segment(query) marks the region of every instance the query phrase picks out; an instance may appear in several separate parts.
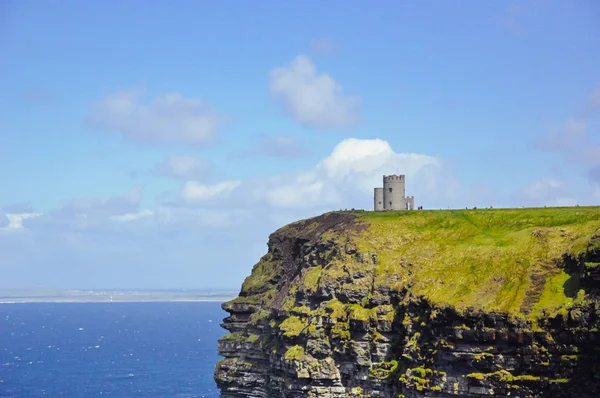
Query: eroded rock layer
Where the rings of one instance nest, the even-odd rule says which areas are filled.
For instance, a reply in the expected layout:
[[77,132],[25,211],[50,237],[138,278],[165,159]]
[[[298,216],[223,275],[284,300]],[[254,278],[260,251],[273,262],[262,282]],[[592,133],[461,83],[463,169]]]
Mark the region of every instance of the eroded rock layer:
[[395,397],[505,396],[600,397],[600,276],[600,208],[584,208],[566,210],[544,209],[534,210],[492,210],[454,212],[392,213],[380,216],[366,213],[330,213],[284,227],[270,236],[267,254],[255,265],[236,299],[222,305],[230,315],[222,325],[230,332],[219,341],[219,353],[225,358],[216,365],[215,376],[222,398],[265,397]]

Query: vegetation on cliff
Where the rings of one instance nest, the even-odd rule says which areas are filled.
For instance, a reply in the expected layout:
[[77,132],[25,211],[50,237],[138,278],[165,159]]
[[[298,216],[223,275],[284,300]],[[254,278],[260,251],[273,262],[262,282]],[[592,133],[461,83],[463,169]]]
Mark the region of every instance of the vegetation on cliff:
[[250,378],[245,388],[240,379],[224,377],[236,373],[230,359],[217,366],[215,376],[224,397],[277,396],[311,396],[339,397],[368,395],[393,396],[443,393],[454,395],[535,395],[547,390],[556,396],[597,391],[600,380],[599,351],[600,301],[597,296],[600,285],[600,207],[577,207],[571,208],[504,209],[400,212],[336,212],[291,224],[270,235],[268,252],[258,263],[244,283],[238,298],[223,305],[232,314],[223,325],[233,333],[220,341],[220,353],[226,357],[244,361],[239,371]]
[[385,285],[404,268],[411,272],[402,272],[394,287],[396,290],[410,286],[412,294],[426,297],[436,304],[451,305],[458,309],[473,308],[488,311],[499,311],[515,315],[533,314],[537,316],[544,311],[553,311],[571,303],[579,288],[578,275],[568,275],[560,265],[566,256],[576,257],[588,250],[587,244],[600,227],[600,209],[593,207],[572,207],[568,208],[462,210],[392,213],[383,212],[362,214],[361,220],[369,224],[369,228],[355,238],[360,250],[377,253],[378,261],[375,283]]

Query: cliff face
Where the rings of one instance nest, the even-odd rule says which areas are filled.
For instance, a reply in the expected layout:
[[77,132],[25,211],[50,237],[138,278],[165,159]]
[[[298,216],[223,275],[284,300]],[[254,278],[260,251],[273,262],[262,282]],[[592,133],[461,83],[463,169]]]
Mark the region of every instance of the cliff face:
[[600,208],[573,208],[569,209],[499,210],[382,213],[330,213],[287,226],[270,235],[267,254],[257,263],[243,285],[239,297],[222,305],[230,314],[222,326],[230,332],[219,341],[219,353],[225,358],[215,367],[215,378],[223,398],[264,397],[397,397],[501,396],[600,397]]

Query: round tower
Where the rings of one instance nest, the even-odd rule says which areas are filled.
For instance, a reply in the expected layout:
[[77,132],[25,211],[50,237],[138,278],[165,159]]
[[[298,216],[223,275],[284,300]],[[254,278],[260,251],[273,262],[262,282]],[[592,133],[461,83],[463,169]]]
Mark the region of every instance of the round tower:
[[374,188],[374,210],[377,211],[383,211],[384,209],[384,199],[383,188]]
[[384,210],[406,210],[405,199],[405,175],[390,175],[388,176],[383,176],[383,192]]

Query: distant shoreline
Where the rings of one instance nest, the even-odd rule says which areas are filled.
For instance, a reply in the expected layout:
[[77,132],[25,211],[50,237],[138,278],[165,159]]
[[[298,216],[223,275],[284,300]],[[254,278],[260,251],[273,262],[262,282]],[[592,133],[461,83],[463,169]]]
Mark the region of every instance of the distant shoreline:
[[48,303],[108,303],[159,302],[224,302],[235,298],[237,293],[225,291],[221,292],[200,292],[178,291],[146,291],[86,290],[45,291],[25,290],[21,291],[17,290],[6,291],[0,291],[0,304]]
[[230,297],[232,298],[212,299],[166,299],[144,300],[120,300],[116,301],[84,300],[71,300],[49,299],[34,299],[8,300],[4,300],[0,299],[0,304],[21,304],[44,303],[55,303],[59,304],[78,303],[87,303],[91,304],[102,303],[148,303],[171,302],[223,302],[231,300],[236,297]]

